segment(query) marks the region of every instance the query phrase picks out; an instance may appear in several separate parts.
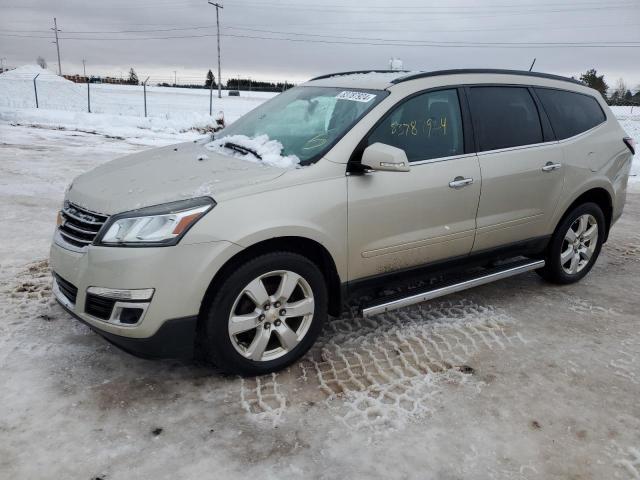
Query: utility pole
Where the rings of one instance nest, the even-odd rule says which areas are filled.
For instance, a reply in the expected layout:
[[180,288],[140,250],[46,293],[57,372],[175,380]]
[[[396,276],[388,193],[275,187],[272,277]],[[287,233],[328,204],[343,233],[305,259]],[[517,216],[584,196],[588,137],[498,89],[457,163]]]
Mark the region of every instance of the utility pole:
[[178,86],[177,85],[177,72],[176,70],[172,71],[174,72],[174,87]]
[[221,71],[220,38],[219,13],[219,9],[222,9],[223,7],[221,4],[213,2],[209,0],[208,3],[216,7],[216,12],[217,36],[217,43],[218,65],[218,98],[221,98]]
[[82,60],[83,66],[83,74],[86,80],[86,59],[83,58]]
[[59,75],[62,76],[61,66],[60,53],[59,43],[58,32],[60,31],[57,27],[57,21],[55,17],[54,18],[54,26],[53,30],[55,34],[55,42],[57,50],[58,68]]
[[0,59],[0,73],[4,72],[4,62],[6,59],[7,58],[3,57],[1,58]]

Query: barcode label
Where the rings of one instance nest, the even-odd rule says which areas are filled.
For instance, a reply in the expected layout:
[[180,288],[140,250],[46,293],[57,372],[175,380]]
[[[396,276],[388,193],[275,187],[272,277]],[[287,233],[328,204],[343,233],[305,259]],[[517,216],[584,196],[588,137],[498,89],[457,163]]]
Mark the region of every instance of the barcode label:
[[354,101],[361,102],[368,102],[374,99],[377,95],[369,93],[356,91],[343,91],[336,96],[337,99]]

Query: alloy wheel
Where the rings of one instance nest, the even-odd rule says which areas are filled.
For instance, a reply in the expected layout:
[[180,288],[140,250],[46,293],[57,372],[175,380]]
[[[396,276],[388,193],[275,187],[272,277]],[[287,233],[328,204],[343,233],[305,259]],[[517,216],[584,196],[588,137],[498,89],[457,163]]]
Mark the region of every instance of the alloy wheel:
[[300,275],[291,271],[283,270],[266,273],[256,278],[244,287],[234,302],[228,321],[228,334],[235,349],[246,358],[257,362],[274,360],[292,351],[302,340],[308,331],[313,319],[314,309],[314,299],[313,292],[308,282]]
[[566,233],[564,238],[560,255],[560,261],[563,271],[568,274],[573,275],[582,271],[589,263],[595,251],[598,241],[598,225],[594,216],[590,214],[583,214],[576,219],[571,225]]

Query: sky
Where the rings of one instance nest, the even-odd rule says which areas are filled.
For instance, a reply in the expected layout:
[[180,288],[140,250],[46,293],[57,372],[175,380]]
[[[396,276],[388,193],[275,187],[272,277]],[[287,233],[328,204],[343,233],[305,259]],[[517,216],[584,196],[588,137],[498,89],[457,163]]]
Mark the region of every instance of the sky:
[[[221,26],[222,78],[246,76],[259,80],[301,82],[315,75],[339,71],[388,68],[391,57],[402,59],[404,68],[414,70],[433,70],[453,68],[494,68],[527,69],[536,57],[535,71],[574,76],[594,67],[612,87],[621,77],[634,92],[640,84],[640,0],[516,0],[385,1],[329,0],[325,3],[307,0],[218,0],[225,7],[219,10]],[[5,65],[19,66],[43,56],[51,69],[57,71],[56,48],[53,39],[53,17],[57,17],[63,73],[82,73],[82,58],[86,59],[87,74],[125,75],[132,66],[141,78],[151,76],[150,82],[202,83],[209,67],[217,76],[216,9],[205,0],[54,0],[0,0],[0,55]]]

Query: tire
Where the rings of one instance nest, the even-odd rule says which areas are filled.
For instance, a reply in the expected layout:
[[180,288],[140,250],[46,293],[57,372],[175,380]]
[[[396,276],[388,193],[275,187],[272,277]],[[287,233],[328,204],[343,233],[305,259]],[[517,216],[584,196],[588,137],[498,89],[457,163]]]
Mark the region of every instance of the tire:
[[324,276],[317,266],[303,255],[287,252],[275,252],[262,255],[243,264],[230,274],[209,303],[203,310],[198,342],[204,360],[215,365],[225,373],[249,376],[265,374],[279,370],[293,363],[305,354],[316,340],[327,317],[328,301],[327,285]]
[[590,271],[599,255],[606,234],[605,217],[600,207],[594,203],[586,203],[576,207],[566,215],[557,227],[550,241],[545,259],[545,267],[536,271],[546,280],[558,284],[568,284],[576,282],[583,278]]

